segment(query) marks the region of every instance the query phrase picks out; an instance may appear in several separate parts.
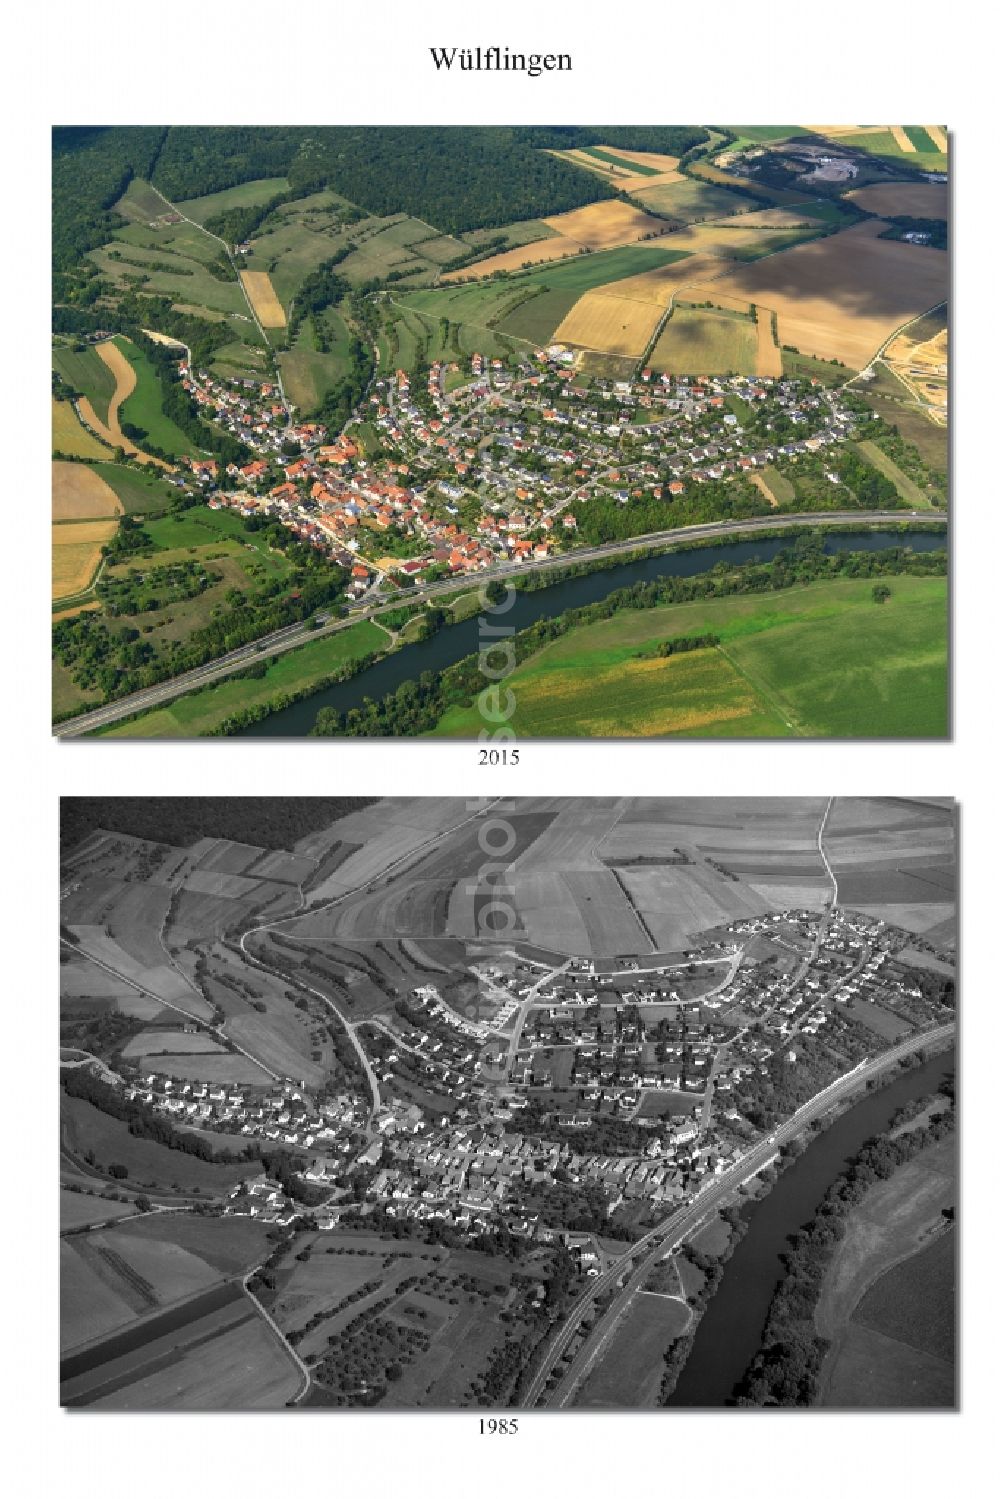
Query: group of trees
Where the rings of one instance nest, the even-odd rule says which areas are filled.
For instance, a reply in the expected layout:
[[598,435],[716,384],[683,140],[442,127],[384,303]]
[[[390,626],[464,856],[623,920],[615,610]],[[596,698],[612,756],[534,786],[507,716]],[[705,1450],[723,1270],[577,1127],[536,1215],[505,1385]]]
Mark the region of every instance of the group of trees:
[[67,1096],[83,1099],[108,1116],[127,1123],[130,1134],[138,1138],[150,1140],[167,1148],[191,1155],[205,1162],[228,1165],[239,1164],[260,1158],[259,1147],[254,1144],[245,1145],[239,1152],[217,1150],[199,1132],[179,1130],[168,1120],[137,1099],[129,1099],[125,1094],[103,1080],[86,1066],[62,1070],[61,1082]]

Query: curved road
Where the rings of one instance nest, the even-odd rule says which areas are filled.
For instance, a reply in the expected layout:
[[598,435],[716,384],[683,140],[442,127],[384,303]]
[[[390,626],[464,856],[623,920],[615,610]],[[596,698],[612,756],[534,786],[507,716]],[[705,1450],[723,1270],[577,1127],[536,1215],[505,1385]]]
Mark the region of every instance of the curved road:
[[350,627],[357,619],[376,618],[379,612],[432,599],[526,574],[563,568],[580,563],[704,539],[719,540],[761,532],[766,534],[792,525],[833,526],[863,530],[891,525],[940,523],[947,518],[939,512],[867,512],[850,511],[795,514],[713,522],[650,534],[607,545],[576,549],[549,559],[521,563],[506,563],[477,575],[444,580],[383,604],[379,610],[363,603],[350,609],[345,619],[320,615],[318,629],[307,622],[290,625],[180,675],[54,725],[52,734],[61,738],[78,737],[166,703],[190,691],[224,677],[242,667]]
[[629,1283],[615,1299],[595,1330],[596,1344],[587,1338],[548,1402],[551,1408],[566,1408],[580,1380],[599,1356],[639,1284],[663,1252],[679,1245],[711,1210],[722,1206],[733,1192],[761,1170],[777,1151],[820,1115],[866,1085],[870,1079],[913,1052],[954,1037],[954,1021],[904,1041],[829,1085],[726,1171],[702,1187],[695,1197],[629,1247],[615,1264],[585,1290],[552,1341],[526,1391],[520,1408],[528,1409],[542,1402],[547,1379],[577,1334],[580,1324],[599,1296],[607,1293],[630,1261],[634,1268]]

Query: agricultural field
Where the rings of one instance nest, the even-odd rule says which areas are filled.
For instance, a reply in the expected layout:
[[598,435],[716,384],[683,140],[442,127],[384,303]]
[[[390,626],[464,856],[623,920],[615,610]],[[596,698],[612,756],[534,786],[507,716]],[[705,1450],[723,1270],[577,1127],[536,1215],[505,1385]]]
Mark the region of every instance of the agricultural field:
[[66,520],[52,526],[53,553],[52,562],[52,598],[54,602],[72,598],[87,589],[93,581],[101,564],[101,547],[112,539],[117,529],[117,520]]
[[662,184],[637,183],[631,187],[631,194],[638,203],[657,213],[666,215],[682,224],[686,224],[740,212],[747,205],[747,200],[723,187],[682,176],[677,182]]
[[[871,219],[813,243],[802,245],[726,273],[716,290],[775,310],[778,316],[779,341],[809,355],[828,360],[839,359],[851,369],[863,369],[899,325],[945,300],[948,292],[948,256],[942,252],[878,238],[883,224]],[[851,317],[844,316],[845,306],[851,308]]]
[[286,316],[267,272],[245,270],[240,273],[242,283],[260,323],[266,329],[284,328],[286,324]]
[[326,352],[319,352],[311,324],[303,327],[292,348],[279,354],[278,361],[288,399],[303,417],[315,411],[326,394],[350,369],[349,347],[351,335],[343,316],[334,309],[327,309],[322,315],[322,328],[329,346]]
[[71,402],[52,398],[52,451],[66,456],[87,459],[100,459],[110,457],[109,449],[81,423]]
[[693,1315],[682,1299],[640,1290],[635,1296],[606,1351],[574,1400],[574,1409],[655,1409],[663,1372],[663,1358],[671,1343],[689,1329]]
[[946,183],[929,183],[897,182],[867,186],[847,195],[846,202],[856,204],[867,212],[887,217],[908,217],[920,219],[947,219],[949,207],[949,189]]
[[758,335],[756,327],[749,317],[732,312],[696,308],[677,304],[652,350],[648,362],[653,371],[677,374],[752,373],[756,372]]
[[[839,581],[809,585],[765,598],[734,598],[620,613],[610,620],[573,630],[518,666],[507,680],[517,700],[511,724],[520,736],[570,737],[620,735],[739,737],[818,735],[889,737],[946,732],[946,586],[944,580],[894,577],[890,606],[873,603],[870,583]],[[642,657],[660,639],[709,632],[720,635],[721,647],[662,658]],[[476,732],[479,722],[476,708],[449,708],[433,734],[460,737]]]
[[[229,1165],[206,1162],[184,1151],[170,1149],[154,1141],[130,1134],[127,1124],[101,1112],[83,1099],[63,1097],[61,1111],[61,1133],[64,1146],[74,1157],[91,1150],[104,1173],[110,1165],[121,1164],[129,1173],[122,1184],[132,1190],[149,1190],[165,1196],[199,1194],[209,1198],[224,1195],[243,1178],[254,1173],[254,1163]],[[237,1150],[242,1142],[234,1141]]]
[[68,387],[86,401],[85,411],[93,411],[101,425],[107,421],[109,405],[116,390],[116,377],[99,353],[99,346],[92,345],[73,347],[61,341],[53,343],[52,356],[53,367]]
[[820,1405],[826,1408],[951,1404],[954,1397],[955,1244],[942,1213],[956,1201],[954,1139],[943,1139],[900,1168],[888,1181],[876,1183],[847,1220],[846,1232],[825,1275],[815,1315],[817,1330],[832,1343],[821,1373]]
[[52,465],[52,518],[54,523],[91,520],[122,513],[123,506],[117,494],[98,470],[82,463],[54,461]]

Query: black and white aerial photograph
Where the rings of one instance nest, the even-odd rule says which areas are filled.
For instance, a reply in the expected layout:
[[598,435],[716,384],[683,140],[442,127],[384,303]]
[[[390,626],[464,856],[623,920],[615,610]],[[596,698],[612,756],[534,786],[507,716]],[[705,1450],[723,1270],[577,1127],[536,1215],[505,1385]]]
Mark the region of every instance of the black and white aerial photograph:
[[849,1410],[955,1409],[957,805],[947,798],[510,797],[63,798],[60,835],[60,1404],[92,1411],[669,1411],[779,1408]]

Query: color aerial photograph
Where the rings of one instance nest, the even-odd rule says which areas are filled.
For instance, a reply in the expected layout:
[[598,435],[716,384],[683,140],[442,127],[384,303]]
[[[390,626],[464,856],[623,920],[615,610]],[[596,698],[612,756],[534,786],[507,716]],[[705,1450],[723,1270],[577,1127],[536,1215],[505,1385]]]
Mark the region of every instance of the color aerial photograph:
[[951,1410],[956,1404],[956,805],[945,797],[617,797],[593,798],[63,798],[60,869],[60,1404],[90,1411],[404,1411]]
[[948,736],[948,139],[944,126],[739,126],[581,127],[58,127],[53,130],[52,510],[52,729],[57,736],[165,739],[207,736],[516,738],[943,738]]

